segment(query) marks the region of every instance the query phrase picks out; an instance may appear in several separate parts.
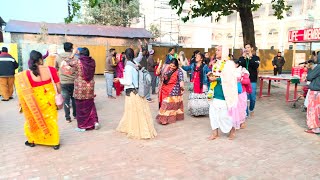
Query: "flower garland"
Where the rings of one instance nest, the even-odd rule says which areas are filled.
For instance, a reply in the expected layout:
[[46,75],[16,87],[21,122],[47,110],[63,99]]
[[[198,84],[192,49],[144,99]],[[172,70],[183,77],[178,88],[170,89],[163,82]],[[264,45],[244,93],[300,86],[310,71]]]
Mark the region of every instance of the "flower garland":
[[[226,64],[226,60],[222,60],[220,64],[219,70],[218,68],[218,64],[216,63],[212,69],[213,74],[216,76],[218,72],[220,76],[220,74],[224,68],[225,64]],[[213,97],[213,93],[214,93],[213,91],[216,85],[217,85],[217,81],[213,81],[215,82],[211,82],[210,85],[207,97],[209,98],[207,99],[212,99]]]
[[221,65],[220,63],[220,68],[218,69],[217,65],[218,67],[217,63],[215,64],[212,71],[214,72],[212,73],[217,73],[215,72],[221,73],[223,69],[225,64],[226,64],[226,60],[222,60]]

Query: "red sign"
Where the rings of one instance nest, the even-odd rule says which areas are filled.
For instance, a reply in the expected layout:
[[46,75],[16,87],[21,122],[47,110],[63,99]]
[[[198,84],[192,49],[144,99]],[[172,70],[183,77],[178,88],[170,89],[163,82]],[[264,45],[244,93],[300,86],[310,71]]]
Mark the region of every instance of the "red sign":
[[288,36],[288,41],[291,42],[305,42],[320,41],[320,28],[314,28],[312,29],[294,30],[289,31]]

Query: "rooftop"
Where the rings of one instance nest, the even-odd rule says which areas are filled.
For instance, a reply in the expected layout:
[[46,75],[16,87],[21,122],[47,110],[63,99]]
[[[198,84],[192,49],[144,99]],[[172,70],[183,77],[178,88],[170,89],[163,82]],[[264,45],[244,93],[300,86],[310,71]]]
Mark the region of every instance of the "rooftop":
[[[103,37],[124,38],[152,38],[152,34],[145,29],[141,28],[131,28],[127,27],[109,26],[98,25],[76,24],[53,23],[37,22],[33,22],[14,20],[10,20],[7,24],[4,30],[11,33],[20,33],[39,34],[41,31],[41,27],[46,27],[48,30],[48,34],[53,35],[61,35],[86,36],[98,36]],[[1,18],[0,21],[1,23]]]

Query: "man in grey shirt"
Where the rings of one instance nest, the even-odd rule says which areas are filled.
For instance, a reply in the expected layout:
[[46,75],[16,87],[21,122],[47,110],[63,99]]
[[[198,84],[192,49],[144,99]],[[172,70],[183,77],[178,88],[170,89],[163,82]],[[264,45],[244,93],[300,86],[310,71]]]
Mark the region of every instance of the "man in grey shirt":
[[64,99],[64,109],[66,121],[70,123],[71,122],[70,111],[70,99],[72,102],[73,116],[75,120],[76,118],[76,105],[74,97],[73,98],[74,84],[75,77],[76,75],[74,70],[75,69],[68,65],[69,62],[76,61],[76,60],[73,55],[73,44],[69,42],[65,42],[64,45],[63,43],[65,52],[58,55],[56,60],[57,64],[57,68],[59,73],[62,91],[62,95]]

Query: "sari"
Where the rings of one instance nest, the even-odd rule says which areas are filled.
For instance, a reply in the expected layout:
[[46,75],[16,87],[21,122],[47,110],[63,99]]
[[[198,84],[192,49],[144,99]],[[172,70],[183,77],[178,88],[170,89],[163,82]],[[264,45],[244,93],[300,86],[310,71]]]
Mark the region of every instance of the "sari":
[[86,56],[80,56],[79,61],[74,61],[69,65],[75,68],[77,74],[74,83],[74,93],[73,95],[75,99],[76,103],[76,117],[78,125],[78,128],[83,129],[89,130],[97,128],[95,123],[99,123],[96,108],[94,101],[95,94],[94,93],[94,89],[95,83],[94,79],[95,67],[96,67],[95,60],[90,57]]
[[307,116],[307,124],[309,129],[311,129],[320,128],[320,95],[320,91],[314,91],[310,90],[309,93],[308,99]]
[[41,82],[41,85],[33,87],[31,83],[29,78],[27,74],[28,71],[24,71],[15,75],[15,84],[18,97],[25,119],[24,129],[28,142],[31,143],[45,145],[50,145],[52,146],[59,145],[59,134],[57,122],[58,118],[57,108],[55,104],[55,93],[54,86],[51,82],[51,80]]
[[178,68],[175,72],[169,71],[165,72],[163,79],[166,79],[169,73],[172,73],[170,78],[167,82],[167,83],[162,82],[162,85],[159,92],[159,101],[160,107],[159,112],[156,118],[159,123],[165,125],[163,124],[173,123],[179,120],[183,120],[184,119],[183,98],[181,94],[180,82],[184,80],[183,77],[183,72],[179,69]]

